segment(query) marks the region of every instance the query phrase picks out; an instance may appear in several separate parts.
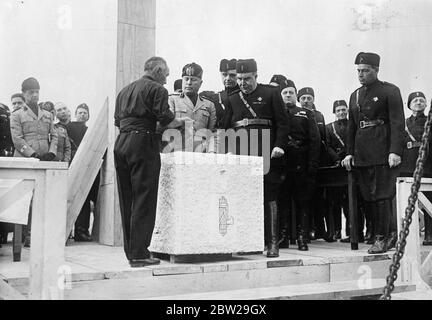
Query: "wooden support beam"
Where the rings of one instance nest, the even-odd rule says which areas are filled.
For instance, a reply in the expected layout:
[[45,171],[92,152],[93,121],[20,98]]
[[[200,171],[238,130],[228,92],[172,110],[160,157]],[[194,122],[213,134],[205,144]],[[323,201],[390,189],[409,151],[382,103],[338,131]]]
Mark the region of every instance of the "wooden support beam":
[[[34,180],[17,180],[9,187],[7,191],[3,193],[0,197],[0,213],[7,209],[12,205],[20,200],[24,197],[30,192],[34,189]],[[13,223],[18,223],[13,221],[7,221]]]
[[419,208],[424,210],[427,214],[432,217],[432,204],[429,200],[423,193],[424,192],[419,192],[418,195],[418,202]]
[[66,235],[65,242],[70,233],[97,175],[102,165],[104,155],[108,147],[108,120],[107,116],[109,103],[107,98],[103,106],[97,116],[95,123],[87,131],[81,143],[69,169],[68,192],[68,205],[67,212]]
[[14,288],[9,285],[6,281],[0,278],[0,300],[27,300],[26,297],[19,292]]

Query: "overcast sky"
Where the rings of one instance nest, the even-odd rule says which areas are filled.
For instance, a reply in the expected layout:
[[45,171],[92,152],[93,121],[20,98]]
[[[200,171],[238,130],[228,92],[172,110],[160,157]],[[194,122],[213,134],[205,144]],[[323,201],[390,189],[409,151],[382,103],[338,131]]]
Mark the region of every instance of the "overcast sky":
[[[204,68],[204,82],[202,90],[222,90],[218,69],[221,58],[256,58],[258,65],[259,81],[267,84],[273,74],[280,73],[295,81],[297,87],[310,86],[315,89],[317,108],[324,113],[327,122],[333,121],[332,104],[334,100],[345,99],[359,86],[353,60],[359,51],[372,51],[381,55],[381,68],[379,77],[400,87],[405,102],[410,91],[424,90],[429,102],[432,95],[432,61],[430,57],[432,26],[432,1],[424,0],[356,0],[217,0],[157,0],[156,31],[156,54],[166,58],[172,71],[166,88],[171,92],[174,80],[180,77],[182,65],[194,61]],[[0,0],[0,71],[0,101],[10,105],[10,95],[20,90],[21,82],[29,76],[36,76],[41,82],[41,101],[63,101],[73,109],[81,102],[88,102],[94,110],[101,107],[106,96],[114,94],[107,82],[112,81],[116,51],[116,0]]]

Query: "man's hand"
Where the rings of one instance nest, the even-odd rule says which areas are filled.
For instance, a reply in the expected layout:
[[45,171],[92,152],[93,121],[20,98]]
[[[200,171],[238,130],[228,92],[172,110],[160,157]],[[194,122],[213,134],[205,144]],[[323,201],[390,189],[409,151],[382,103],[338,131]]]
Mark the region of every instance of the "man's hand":
[[278,147],[274,147],[271,154],[271,158],[278,158],[282,157],[285,153],[284,150]]
[[41,159],[41,156],[37,153],[36,152],[34,153],[29,157],[38,158],[36,159]]
[[45,161],[50,161],[55,160],[53,159],[57,156],[54,153],[50,152],[49,152],[45,154],[40,157],[40,160]]
[[354,156],[350,155],[348,155],[342,160],[341,165],[346,168],[346,170],[350,171],[354,165]]
[[401,157],[398,155],[394,153],[390,153],[388,158],[388,162],[391,169],[392,168],[398,166],[401,162]]

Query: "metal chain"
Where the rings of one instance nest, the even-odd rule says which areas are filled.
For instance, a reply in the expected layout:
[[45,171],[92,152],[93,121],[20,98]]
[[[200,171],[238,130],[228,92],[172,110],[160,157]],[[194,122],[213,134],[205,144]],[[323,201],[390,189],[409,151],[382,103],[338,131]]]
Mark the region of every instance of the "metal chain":
[[391,294],[394,289],[394,283],[397,278],[397,273],[400,267],[400,262],[404,254],[406,244],[406,240],[409,233],[409,227],[412,221],[412,215],[414,211],[416,202],[418,198],[418,193],[420,186],[423,173],[424,162],[427,158],[427,154],[428,144],[432,121],[432,101],[431,103],[431,107],[429,111],[422,138],[415,169],[413,176],[414,180],[411,189],[411,193],[408,199],[408,205],[405,211],[405,217],[403,221],[402,230],[400,231],[398,240],[396,246],[396,251],[393,256],[391,265],[389,269],[390,273],[386,279],[387,283],[383,290],[383,294],[380,298],[380,300],[391,300]]

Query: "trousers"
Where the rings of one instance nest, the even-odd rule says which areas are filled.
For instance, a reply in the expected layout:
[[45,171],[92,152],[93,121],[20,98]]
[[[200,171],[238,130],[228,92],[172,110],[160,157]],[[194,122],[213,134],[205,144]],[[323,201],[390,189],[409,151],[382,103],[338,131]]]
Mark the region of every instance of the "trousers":
[[150,257],[149,247],[155,223],[159,177],[161,165],[159,146],[160,140],[159,136],[151,132],[144,130],[139,131],[121,132],[117,138],[114,147],[114,159],[117,178],[120,208],[124,238],[124,250],[128,260],[137,259],[146,259]]

